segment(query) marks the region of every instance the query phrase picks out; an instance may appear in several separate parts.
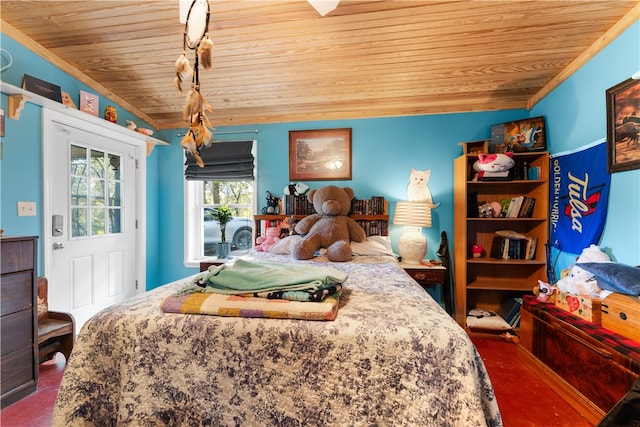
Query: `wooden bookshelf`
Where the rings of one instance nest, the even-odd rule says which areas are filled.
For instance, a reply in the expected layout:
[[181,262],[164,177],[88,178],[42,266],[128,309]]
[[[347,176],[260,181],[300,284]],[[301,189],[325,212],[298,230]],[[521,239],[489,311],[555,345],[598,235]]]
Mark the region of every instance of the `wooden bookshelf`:
[[[474,179],[473,163],[478,159],[477,154],[465,154],[454,160],[454,237],[455,293],[455,318],[463,327],[466,322],[466,314],[469,309],[478,308],[496,311],[504,299],[531,293],[538,280],[546,280],[546,262],[545,245],[548,241],[549,183],[549,156],[547,152],[526,152],[513,155],[517,167],[526,163],[529,168],[535,168],[538,174],[537,179],[529,179],[521,174],[515,179],[500,181],[482,181]],[[502,259],[492,258],[490,254],[495,234],[498,230],[511,230],[526,236],[537,238],[537,247],[533,259]],[[474,203],[499,201],[521,195],[532,198],[536,200],[530,217],[498,217],[484,218],[476,217],[477,206],[470,206]],[[481,245],[484,250],[482,257],[473,257],[472,245]]]

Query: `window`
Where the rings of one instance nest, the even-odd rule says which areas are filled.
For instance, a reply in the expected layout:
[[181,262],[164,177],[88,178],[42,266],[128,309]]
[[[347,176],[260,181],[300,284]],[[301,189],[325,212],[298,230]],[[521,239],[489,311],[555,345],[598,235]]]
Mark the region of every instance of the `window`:
[[71,219],[71,234],[72,238],[116,234],[122,233],[122,220],[120,159],[119,155],[72,144],[71,149],[70,193]]
[[[254,239],[253,218],[255,207],[255,187],[253,158],[255,158],[255,141],[243,141],[241,142],[215,143],[211,146],[218,151],[212,153],[205,149],[201,155],[205,163],[205,168],[189,169],[194,160],[187,154],[185,178],[185,265],[190,267],[197,266],[201,259],[216,256],[216,246],[221,240],[220,226],[212,215],[213,209],[222,206],[228,206],[234,216],[226,226],[226,241],[231,243],[231,256],[240,255],[252,248]],[[250,176],[241,172],[242,177],[234,177],[238,172],[231,172],[233,161],[227,161],[231,157],[237,157],[237,153],[231,155],[228,151],[238,149],[244,142],[246,148],[241,150],[250,150],[251,162]],[[248,161],[244,158],[235,164],[245,169]],[[215,170],[221,163],[225,164],[221,172]],[[204,172],[204,176],[198,176],[199,172]],[[213,179],[219,175],[224,179]]]

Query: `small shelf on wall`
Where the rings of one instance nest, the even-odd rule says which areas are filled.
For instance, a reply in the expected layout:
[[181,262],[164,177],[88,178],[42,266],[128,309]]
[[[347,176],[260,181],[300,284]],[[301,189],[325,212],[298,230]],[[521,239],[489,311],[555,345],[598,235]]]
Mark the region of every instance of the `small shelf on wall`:
[[21,112],[27,102],[56,111],[57,111],[119,133],[146,143],[147,153],[149,156],[156,145],[169,145],[169,143],[127,128],[81,111],[70,107],[37,94],[30,92],[7,83],[0,81],[0,86],[1,92],[7,95],[9,99],[7,116],[11,119],[19,120]]

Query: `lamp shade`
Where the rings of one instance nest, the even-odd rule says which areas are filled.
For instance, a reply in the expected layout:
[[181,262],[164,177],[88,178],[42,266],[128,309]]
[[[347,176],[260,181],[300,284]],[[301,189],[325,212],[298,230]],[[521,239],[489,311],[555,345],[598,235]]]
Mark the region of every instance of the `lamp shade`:
[[402,201],[397,202],[393,221],[393,225],[400,225],[420,227],[431,227],[432,223],[431,218],[431,212],[432,204],[424,202],[413,202]]

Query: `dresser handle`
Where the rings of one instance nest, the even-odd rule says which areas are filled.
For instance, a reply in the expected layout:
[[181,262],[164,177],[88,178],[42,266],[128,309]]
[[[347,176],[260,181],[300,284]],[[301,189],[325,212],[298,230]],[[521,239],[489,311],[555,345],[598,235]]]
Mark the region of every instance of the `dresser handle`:
[[584,340],[572,334],[557,326],[552,324],[547,324],[555,330],[577,341],[602,356],[609,359],[613,358],[613,354],[605,350],[595,347],[591,344]]
[[420,280],[424,280],[426,277],[427,276],[423,273],[416,273],[415,276],[416,279]]

